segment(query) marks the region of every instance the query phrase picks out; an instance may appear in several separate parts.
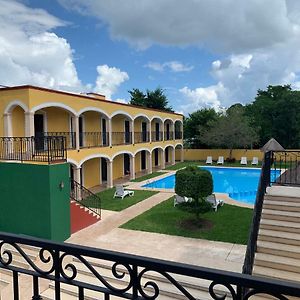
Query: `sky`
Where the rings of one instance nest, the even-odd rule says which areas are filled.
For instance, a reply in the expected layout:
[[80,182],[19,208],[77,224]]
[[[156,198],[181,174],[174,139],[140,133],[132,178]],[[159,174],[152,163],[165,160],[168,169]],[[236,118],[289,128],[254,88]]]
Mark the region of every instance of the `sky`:
[[130,99],[129,90],[137,88],[143,91],[160,87],[164,90],[173,109],[186,115],[204,107],[212,107],[218,110],[238,102],[245,104],[253,101],[258,89],[266,89],[268,85],[289,84],[295,89],[300,89],[300,0],[292,0],[130,0],[0,0],[0,85],[9,86],[27,84],[74,92],[94,92],[106,95],[110,100],[127,103]]

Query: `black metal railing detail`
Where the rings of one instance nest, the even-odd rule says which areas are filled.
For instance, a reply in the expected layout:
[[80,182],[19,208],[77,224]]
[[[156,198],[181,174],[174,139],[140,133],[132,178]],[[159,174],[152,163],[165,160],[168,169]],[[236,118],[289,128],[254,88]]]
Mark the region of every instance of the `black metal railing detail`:
[[106,131],[106,133],[98,132],[80,132],[79,136],[80,142],[80,148],[85,148],[100,147],[104,147],[109,146],[109,135]]
[[177,140],[178,139],[182,139],[183,137],[182,131],[175,131],[175,139]]
[[49,137],[54,136],[62,136],[66,138],[66,149],[70,150],[72,149],[76,149],[76,136],[75,132],[44,132],[41,136]]
[[152,130],[151,135],[152,142],[162,141],[163,139],[163,131],[153,131]]
[[243,274],[252,274],[252,271],[254,262],[255,254],[257,247],[257,240],[259,229],[262,211],[265,192],[266,192],[266,188],[270,185],[271,165],[271,161],[272,153],[270,152],[266,152],[262,164],[261,172],[260,177],[257,194],[256,195],[256,200],[253,213],[252,223],[249,235],[245,258],[243,268]]
[[[270,176],[270,180],[272,184],[287,185],[293,185],[297,186],[300,185],[300,151],[287,150],[285,151],[273,151],[271,159],[272,161],[272,166],[274,170],[275,176]],[[279,173],[278,177],[275,175]]]
[[164,134],[164,140],[173,140],[174,138],[174,132],[172,131],[165,131]]
[[67,160],[66,142],[66,138],[63,136],[42,136],[38,137],[0,137],[0,160],[25,161],[32,161],[52,163],[56,162],[65,161]]
[[83,185],[72,179],[70,179],[71,190],[70,195],[71,200],[72,200],[83,206],[87,208],[96,214],[101,218],[101,201],[100,197],[92,192],[88,189],[83,186]]
[[[271,295],[278,299],[288,299],[287,296],[300,297],[300,287],[298,283],[290,281],[282,281],[243,274],[166,261],[145,257],[63,243],[51,242],[51,241],[0,232],[0,269],[10,270],[13,275],[13,293],[14,299],[18,299],[19,289],[18,274],[26,274],[33,278],[33,299],[41,299],[38,286],[40,278],[55,282],[55,299],[60,299],[60,287],[61,283],[78,287],[78,299],[84,299],[85,290],[92,290],[101,293],[105,299],[110,299],[110,295],[128,299],[159,299],[163,289],[159,284],[169,282],[179,294],[178,297],[195,300],[199,298],[195,291],[191,291],[183,282],[178,280],[177,275],[193,278],[209,280],[208,294],[214,299],[224,299],[228,297],[236,300],[240,299],[247,300],[253,295]],[[108,262],[111,270],[112,281],[102,274],[101,268],[94,268],[96,260],[100,262],[104,260]],[[79,275],[83,268],[86,275],[92,276],[97,280],[90,282],[83,281]],[[38,255],[34,262],[27,253],[28,246],[34,247]],[[14,258],[21,256],[28,265],[28,268],[17,263],[19,259]],[[166,280],[160,282],[158,278],[152,275],[157,274]],[[216,291],[216,286],[222,287]],[[80,261],[80,267],[76,262]],[[246,288],[247,292],[243,293]]]
[[112,145],[119,145],[132,144],[132,132],[112,132]]
[[134,135],[134,141],[135,145],[137,143],[145,143],[150,141],[150,139],[149,132],[147,131],[143,131],[145,132],[135,132]]

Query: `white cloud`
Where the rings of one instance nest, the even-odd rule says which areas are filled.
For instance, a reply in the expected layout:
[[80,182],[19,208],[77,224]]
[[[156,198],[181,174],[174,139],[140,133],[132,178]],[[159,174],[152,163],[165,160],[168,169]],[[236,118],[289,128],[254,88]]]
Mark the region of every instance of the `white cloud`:
[[96,80],[96,85],[94,89],[95,92],[100,93],[106,95],[107,98],[111,98],[112,94],[114,94],[117,90],[120,84],[129,79],[129,77],[127,73],[119,69],[114,67],[110,67],[107,65],[102,65],[97,67],[98,76]]
[[186,65],[178,61],[167,61],[169,62],[161,63],[163,64],[156,62],[150,62],[144,66],[153,70],[161,72],[165,71],[167,69],[173,72],[187,72],[191,71],[194,67],[195,66],[187,65]]

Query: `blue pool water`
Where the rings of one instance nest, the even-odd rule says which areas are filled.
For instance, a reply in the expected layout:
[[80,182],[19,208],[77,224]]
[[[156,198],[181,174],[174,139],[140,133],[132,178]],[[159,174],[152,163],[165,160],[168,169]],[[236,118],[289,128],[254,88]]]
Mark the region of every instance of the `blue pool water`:
[[[221,193],[227,193],[232,198],[239,201],[244,202],[251,204],[255,203],[256,194],[258,186],[260,174],[261,169],[245,168],[228,168],[216,167],[218,168],[204,166],[200,167],[207,170],[211,172],[213,179],[214,188],[214,192]],[[173,189],[175,185],[175,175],[171,175],[162,179],[143,185],[143,187],[154,188]],[[280,173],[277,169],[276,173],[272,171],[271,177],[278,177]]]

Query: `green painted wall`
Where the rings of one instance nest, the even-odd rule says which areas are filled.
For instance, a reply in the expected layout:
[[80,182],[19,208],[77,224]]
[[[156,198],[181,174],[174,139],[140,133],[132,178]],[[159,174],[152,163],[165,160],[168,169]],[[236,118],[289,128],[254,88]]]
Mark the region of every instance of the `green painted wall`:
[[[70,200],[69,195],[70,191],[69,176],[69,164],[65,163],[64,164],[44,165],[17,163],[0,163],[0,231],[4,231],[13,233],[30,235],[53,240],[63,241],[70,236]],[[61,181],[64,185],[64,188],[60,188]]]

